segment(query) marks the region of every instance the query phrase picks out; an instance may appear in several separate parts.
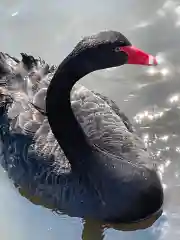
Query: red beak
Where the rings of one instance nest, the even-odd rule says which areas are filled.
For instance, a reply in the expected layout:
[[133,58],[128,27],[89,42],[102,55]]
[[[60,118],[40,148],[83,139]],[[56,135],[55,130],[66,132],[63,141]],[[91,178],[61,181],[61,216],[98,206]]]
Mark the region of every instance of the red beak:
[[145,65],[154,66],[158,64],[156,58],[153,56],[133,46],[123,46],[125,47],[120,47],[120,51],[124,51],[128,56],[128,59],[127,64],[132,64]]

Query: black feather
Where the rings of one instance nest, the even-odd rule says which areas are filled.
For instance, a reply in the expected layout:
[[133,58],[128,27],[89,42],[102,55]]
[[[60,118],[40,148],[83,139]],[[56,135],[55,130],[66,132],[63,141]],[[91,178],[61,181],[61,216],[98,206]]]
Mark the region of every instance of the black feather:
[[33,56],[25,54],[26,53],[21,53],[22,59],[22,61],[26,69],[28,70],[33,69],[31,68],[37,64],[37,61]]

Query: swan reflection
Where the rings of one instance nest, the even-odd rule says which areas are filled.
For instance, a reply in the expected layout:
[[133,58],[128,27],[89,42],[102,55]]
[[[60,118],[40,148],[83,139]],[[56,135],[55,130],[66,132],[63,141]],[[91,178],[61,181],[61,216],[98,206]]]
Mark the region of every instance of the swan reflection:
[[[167,218],[166,213],[160,210],[159,212],[152,216],[152,217],[142,221],[136,223],[126,224],[118,224],[105,223],[105,222],[92,219],[82,219],[83,224],[82,235],[82,240],[103,240],[107,238],[105,236],[107,231],[112,230],[117,232],[118,234],[118,231],[122,231],[122,234],[126,234],[128,232],[132,232],[133,236],[135,232],[138,236],[144,233],[141,231],[136,231],[139,230],[143,230],[147,229],[147,234],[151,236],[153,240],[157,239],[157,236],[161,236],[166,223],[167,223]],[[36,197],[34,197],[28,193],[25,189],[19,188],[18,189],[19,193],[33,203],[33,204],[42,206],[51,210],[57,215],[66,216],[61,212],[55,210],[50,206],[45,204],[40,198]],[[48,231],[52,231],[53,229],[54,228],[50,227],[49,226]]]

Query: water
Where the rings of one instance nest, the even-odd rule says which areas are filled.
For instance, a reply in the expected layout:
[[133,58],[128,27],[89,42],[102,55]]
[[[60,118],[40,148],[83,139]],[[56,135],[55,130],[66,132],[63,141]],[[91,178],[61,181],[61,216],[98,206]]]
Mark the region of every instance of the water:
[[58,64],[72,49],[82,36],[87,35],[106,29],[118,30],[124,33],[131,41],[135,45],[153,54],[157,54],[162,65],[157,68],[126,66],[116,69],[97,72],[83,79],[83,84],[112,98],[131,119],[147,145],[151,148],[153,157],[157,160],[162,176],[165,192],[165,198],[164,213],[152,226],[142,230],[128,231],[122,231],[122,226],[114,226],[104,227],[101,223],[84,220],[54,213],[36,200],[29,196],[29,200],[21,195],[7,177],[6,173],[0,167],[0,233],[3,240],[16,239],[20,240],[41,239],[48,240],[55,239],[113,240],[117,239],[138,240],[145,239],[149,240],[160,239],[179,239],[180,235],[179,227],[180,223],[180,132],[180,83],[179,79],[180,73],[180,1],[166,0],[157,0],[153,2],[148,0],[114,0],[110,1],[104,0],[75,0],[54,0],[50,1],[36,0],[1,0],[0,7],[0,27],[1,51],[5,51],[12,55],[17,56],[24,51],[41,57],[51,63]]

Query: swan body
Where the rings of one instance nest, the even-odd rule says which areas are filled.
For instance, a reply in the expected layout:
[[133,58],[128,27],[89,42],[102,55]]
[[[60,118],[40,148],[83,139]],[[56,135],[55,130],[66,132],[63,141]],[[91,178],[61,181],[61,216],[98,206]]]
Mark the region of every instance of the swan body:
[[[127,118],[113,101],[99,94],[89,90],[78,83],[73,86],[71,91],[70,100],[72,111],[88,142],[88,148],[79,137],[75,143],[78,153],[73,152],[73,146],[66,151],[62,141],[58,139],[58,134],[68,142],[73,143],[77,136],[75,127],[69,130],[66,135],[58,131],[67,120],[66,128],[69,124],[68,120],[69,112],[65,110],[66,102],[63,103],[64,111],[58,111],[55,105],[60,104],[57,99],[52,101],[53,82],[59,70],[56,66],[50,66],[44,61],[23,53],[21,61],[5,53],[0,53],[0,160],[1,164],[6,170],[10,178],[19,186],[28,190],[32,195],[42,198],[44,202],[73,216],[88,217],[111,221],[131,222],[145,218],[160,209],[163,201],[162,186],[148,152],[142,141],[137,135],[133,127]],[[64,91],[57,93],[61,96],[65,94],[68,84],[63,86]],[[67,80],[59,77],[59,85]],[[81,162],[80,150],[83,156]],[[64,119],[64,123],[60,119]]]

